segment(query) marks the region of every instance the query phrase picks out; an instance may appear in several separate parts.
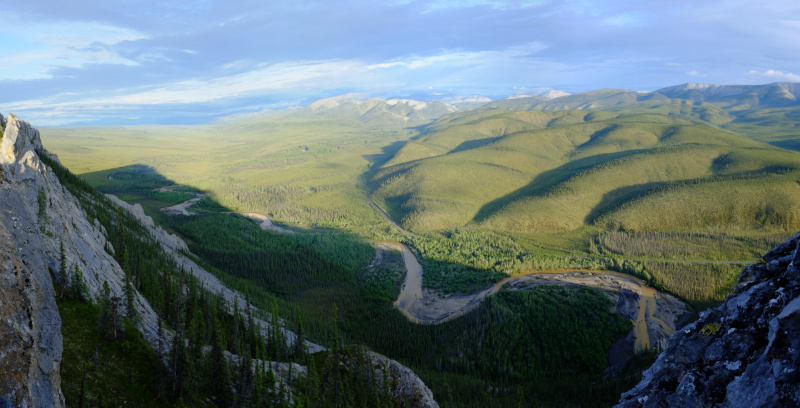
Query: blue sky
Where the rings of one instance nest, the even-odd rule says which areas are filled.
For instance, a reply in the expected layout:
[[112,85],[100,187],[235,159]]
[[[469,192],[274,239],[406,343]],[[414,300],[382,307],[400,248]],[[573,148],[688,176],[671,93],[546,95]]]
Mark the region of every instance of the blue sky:
[[446,94],[481,94],[497,98],[529,90],[555,89],[573,93],[605,88],[648,90],[689,82],[728,84],[759,84],[780,81],[800,82],[800,8],[795,1],[677,0],[664,1],[512,0],[279,1],[259,0],[28,0],[0,0],[3,15],[0,33],[0,113],[12,112],[38,126],[85,124],[206,123],[224,115],[302,105],[321,98],[357,91],[375,97]]

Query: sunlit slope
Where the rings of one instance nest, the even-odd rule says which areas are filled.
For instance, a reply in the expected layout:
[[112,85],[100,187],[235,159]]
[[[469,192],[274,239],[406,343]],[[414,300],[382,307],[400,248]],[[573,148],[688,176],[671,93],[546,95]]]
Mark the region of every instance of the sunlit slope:
[[800,151],[800,107],[766,109],[744,110],[734,112],[736,119],[724,125],[725,128],[747,136],[751,138],[769,143],[775,146],[793,150]]
[[610,229],[622,229],[634,231],[678,231],[686,232],[702,230],[707,231],[755,230],[790,231],[797,230],[800,225],[800,187],[796,180],[800,177],[800,173],[796,171],[788,175],[768,174],[746,178],[736,178],[679,184],[650,192],[642,197],[625,203],[611,212],[598,218],[595,224]]
[[[800,227],[794,213],[800,206],[800,197],[791,192],[769,195],[768,191],[800,187],[794,181],[800,168],[800,155],[772,147],[723,130],[701,124],[692,117],[631,111],[609,112],[516,112],[488,115],[476,113],[476,121],[443,117],[453,125],[424,135],[412,144],[414,150],[404,149],[371,179],[375,199],[383,203],[405,227],[418,232],[448,230],[469,225],[498,230],[518,232],[550,232],[574,230],[586,225],[622,227],[636,230],[746,229],[758,228],[781,229]],[[712,204],[727,195],[736,195],[739,187],[743,196],[764,196],[734,208],[736,216],[713,216],[711,212],[723,213],[726,209]],[[666,212],[657,205],[660,198],[676,201],[677,208]],[[424,150],[432,154],[410,160],[410,153]],[[681,206],[678,197],[693,194],[697,197]],[[473,143],[476,147],[458,148]],[[646,219],[661,220],[647,224]]]
[[[520,111],[495,108],[488,108],[443,116],[430,124],[422,128],[423,135],[416,139],[407,143],[385,166],[390,166],[474,148],[497,141],[502,136],[525,131],[573,125],[589,122],[600,122],[613,120],[617,123],[690,124],[708,124],[719,125],[731,122],[735,118],[726,112],[710,104],[698,102],[694,103],[683,100],[667,100],[656,98],[599,111],[595,110]],[[519,99],[507,100],[508,105],[518,103]]]
[[220,125],[199,126],[47,128],[42,131],[48,139],[48,148],[57,153],[63,162],[98,185],[107,177],[113,177],[113,169],[130,164],[146,165],[170,180],[202,189],[218,202],[234,211],[271,214],[276,222],[296,225],[359,229],[381,228],[382,220],[366,202],[357,186],[359,177],[373,161],[381,158],[392,144],[406,140],[412,132],[398,127],[380,131],[364,129],[364,125],[348,120],[292,120],[271,117]]
[[425,134],[415,140],[407,142],[403,147],[385,166],[390,166],[436,156],[472,149],[497,141],[500,137],[515,133],[542,129],[550,126],[564,124],[583,123],[587,113],[574,111],[562,112],[552,112],[532,111],[514,112],[498,109],[485,109],[463,114],[449,115],[442,118],[423,128]]

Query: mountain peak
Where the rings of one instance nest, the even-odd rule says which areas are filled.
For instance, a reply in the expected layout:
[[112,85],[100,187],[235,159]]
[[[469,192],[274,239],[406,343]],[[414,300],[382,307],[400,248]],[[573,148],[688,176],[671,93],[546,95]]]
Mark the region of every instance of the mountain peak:
[[660,89],[657,92],[670,96],[670,94],[682,92],[696,91],[707,97],[723,97],[737,95],[748,92],[752,86],[726,85],[696,83],[687,83]]
[[540,97],[548,99],[553,99],[564,96],[568,96],[572,94],[563,91],[557,90],[545,90],[547,91],[542,91],[528,92],[518,93],[510,96],[506,99],[516,99],[534,97]]
[[348,103],[355,104],[363,102],[369,98],[365,95],[360,93],[348,93],[343,95],[321,99],[310,104],[308,108],[314,111],[332,109]]
[[343,95],[319,100],[311,104],[305,109],[297,113],[294,117],[311,118],[340,119],[357,120],[363,123],[373,125],[405,126],[426,123],[443,115],[459,111],[457,107],[443,102],[435,101],[421,101],[410,99],[396,98],[388,100],[384,100],[377,98],[366,98],[364,94],[351,93]]
[[446,103],[450,104],[465,103],[487,103],[492,101],[492,99],[482,95],[475,94],[473,95],[464,96],[460,95],[448,96],[441,99],[440,101]]
[[21,120],[12,114],[9,114],[8,119],[1,119],[2,124],[3,136],[0,142],[0,163],[7,164],[23,161],[30,162],[34,159],[35,155],[34,151],[42,148],[39,131],[31,127],[29,123]]

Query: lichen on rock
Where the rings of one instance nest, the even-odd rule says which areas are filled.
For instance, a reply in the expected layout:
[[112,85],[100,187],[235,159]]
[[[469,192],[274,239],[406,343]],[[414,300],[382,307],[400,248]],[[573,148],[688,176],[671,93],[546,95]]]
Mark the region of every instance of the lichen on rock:
[[677,332],[670,338],[664,351],[650,368],[644,372],[642,381],[632,390],[623,395],[617,407],[733,407],[800,406],[800,275],[800,232],[763,256],[763,261],[744,268],[734,292],[723,304],[702,314],[699,320]]

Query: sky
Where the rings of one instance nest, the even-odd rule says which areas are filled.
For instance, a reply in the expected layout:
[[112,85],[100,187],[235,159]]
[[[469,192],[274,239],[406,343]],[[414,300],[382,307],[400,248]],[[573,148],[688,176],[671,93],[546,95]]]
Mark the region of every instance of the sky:
[[484,95],[497,99],[519,93],[554,89],[574,93],[609,88],[648,91],[689,82],[721,84],[761,84],[781,81],[800,82],[800,4],[793,0],[742,1],[734,0],[625,0],[344,0],[309,1],[235,0],[0,0],[0,113],[13,113],[37,126],[207,123],[228,115],[303,106],[315,100],[352,92],[383,98],[409,96],[432,99],[448,95]]

